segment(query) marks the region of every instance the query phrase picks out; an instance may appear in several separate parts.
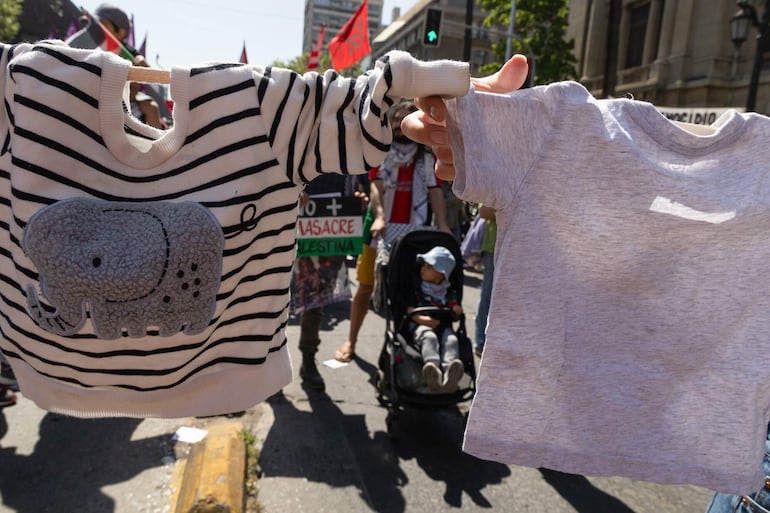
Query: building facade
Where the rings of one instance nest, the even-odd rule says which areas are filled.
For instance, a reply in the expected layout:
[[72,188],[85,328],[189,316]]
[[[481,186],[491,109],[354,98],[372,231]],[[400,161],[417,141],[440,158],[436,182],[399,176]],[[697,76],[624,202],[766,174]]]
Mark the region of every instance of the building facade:
[[[735,0],[570,0],[568,37],[574,38],[580,80],[595,97],[620,97],[628,95],[663,106],[700,108],[745,107],[756,48],[756,29],[752,28],[745,43],[737,50],[730,38],[730,19],[738,9]],[[770,114],[770,71],[764,63],[759,77],[756,112]],[[760,17],[766,6],[762,0],[752,0]]]
[[[471,72],[477,75],[479,66],[496,60],[491,49],[491,42],[505,38],[505,29],[497,27],[491,29],[484,27],[482,23],[487,14],[476,3],[465,0],[417,0],[405,13],[393,17],[393,22],[382,30],[372,42],[372,58],[376,59],[393,49],[403,50],[422,60],[445,59],[465,60],[471,62]],[[423,46],[423,34],[426,10],[430,7],[442,10],[441,32],[439,46]],[[467,24],[469,6],[472,10],[471,23]],[[470,38],[466,42],[466,31]]]
[[[319,34],[322,23],[325,27],[325,46],[350,18],[356,10],[360,7],[362,0],[305,0],[303,40],[302,51],[306,53],[310,52]],[[383,0],[368,0],[368,19],[370,42],[374,39],[375,35],[382,30],[382,16]]]

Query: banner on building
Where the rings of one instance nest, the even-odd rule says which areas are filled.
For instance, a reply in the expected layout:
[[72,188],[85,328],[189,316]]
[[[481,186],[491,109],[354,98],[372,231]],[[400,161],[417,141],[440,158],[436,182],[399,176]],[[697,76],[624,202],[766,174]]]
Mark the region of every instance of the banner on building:
[[740,108],[683,108],[661,107],[656,107],[658,111],[671,121],[676,121],[701,125],[712,125],[721,115],[730,110],[736,110],[741,113],[746,109]]

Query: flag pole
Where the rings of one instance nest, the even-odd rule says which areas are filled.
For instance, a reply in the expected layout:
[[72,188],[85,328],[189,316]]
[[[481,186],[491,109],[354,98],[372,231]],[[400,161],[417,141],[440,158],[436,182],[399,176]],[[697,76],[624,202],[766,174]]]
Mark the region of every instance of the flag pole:
[[81,7],[81,12],[89,19],[89,23],[93,23],[95,21],[97,25],[101,28],[105,37],[115,44],[116,44],[120,51],[119,55],[124,54],[131,56],[133,61],[134,54],[120,41],[102,24],[100,20],[92,16],[85,8]]

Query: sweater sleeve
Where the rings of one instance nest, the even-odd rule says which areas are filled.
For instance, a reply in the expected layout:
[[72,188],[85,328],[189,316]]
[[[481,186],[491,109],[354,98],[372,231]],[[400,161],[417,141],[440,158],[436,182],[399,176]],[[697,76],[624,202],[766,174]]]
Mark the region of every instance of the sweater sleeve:
[[277,160],[286,167],[288,177],[295,183],[306,183],[322,173],[363,173],[382,162],[388,151],[392,135],[387,119],[388,108],[403,97],[417,97],[435,94],[451,97],[466,94],[471,82],[467,63],[444,60],[425,62],[414,59],[407,52],[393,51],[377,61],[374,68],[355,78],[344,78],[332,69],[323,74],[307,73],[300,75],[290,70],[268,67],[263,70],[255,68],[261,115],[265,121],[271,145]]

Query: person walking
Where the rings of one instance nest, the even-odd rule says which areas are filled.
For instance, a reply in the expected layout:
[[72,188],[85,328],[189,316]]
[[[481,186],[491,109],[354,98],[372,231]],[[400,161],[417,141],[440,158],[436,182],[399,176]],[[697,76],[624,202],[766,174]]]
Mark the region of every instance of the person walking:
[[[84,27],[67,39],[66,44],[76,48],[92,49],[97,48],[104,42],[105,36],[101,27],[115,37],[131,56],[133,66],[149,67],[144,55],[127,43],[127,39],[132,29],[131,22],[126,12],[122,9],[110,3],[102,3],[95,9],[93,19],[88,14],[81,17]],[[142,90],[146,85],[133,82],[130,86],[130,100],[132,114],[146,124],[159,129],[167,128],[162,116],[159,102]]]
[[[299,347],[302,357],[299,369],[299,375],[304,385],[313,390],[325,391],[325,382],[319,371],[315,357],[321,343],[320,328],[323,316],[323,306],[342,300],[341,296],[335,296],[334,291],[338,286],[338,277],[341,271],[347,281],[347,269],[344,270],[346,255],[326,255],[318,258],[318,266],[313,261],[315,257],[298,257],[295,262],[292,283],[292,296],[302,296],[302,280],[309,277],[313,284],[313,291],[309,297],[300,298],[299,305],[302,309],[300,313],[300,330]],[[310,183],[300,196],[300,206],[305,207],[312,197],[351,197],[359,195],[360,176],[355,175],[324,174],[318,177]],[[312,269],[312,272],[302,272],[303,269]]]
[[476,317],[475,330],[476,328],[476,342],[474,346],[474,352],[479,358],[482,354],[486,339],[486,329],[492,292],[494,275],[494,249],[496,242],[496,238],[497,228],[495,218],[495,210],[491,207],[480,204],[478,214],[482,218],[486,220],[481,248],[481,263],[483,267],[483,274],[480,295],[480,301]]
[[[452,233],[446,222],[446,212],[443,192],[434,173],[435,159],[427,148],[408,139],[401,131],[401,120],[417,109],[411,101],[403,101],[391,107],[390,120],[393,133],[393,142],[383,164],[369,171],[370,189],[370,212],[372,220],[369,230],[373,241],[384,236],[389,223],[408,224],[422,226],[430,224],[429,213],[432,209],[437,227],[447,233]],[[351,303],[348,339],[335,351],[335,359],[341,362],[350,362],[354,357],[358,333],[368,310],[374,287],[376,250],[364,243],[363,252],[357,259],[356,272],[358,286]]]

